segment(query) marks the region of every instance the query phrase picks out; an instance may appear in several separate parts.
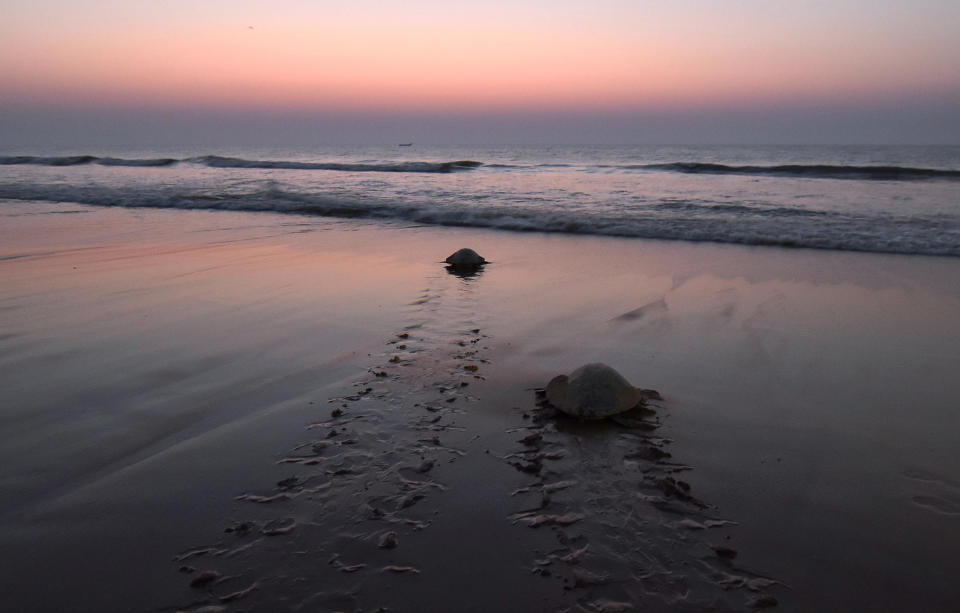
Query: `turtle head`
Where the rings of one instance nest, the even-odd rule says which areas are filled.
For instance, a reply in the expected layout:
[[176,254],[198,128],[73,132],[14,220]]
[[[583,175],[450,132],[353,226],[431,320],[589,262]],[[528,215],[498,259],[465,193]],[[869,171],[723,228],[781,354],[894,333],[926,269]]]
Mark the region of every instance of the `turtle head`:
[[567,402],[567,393],[569,378],[567,375],[559,375],[550,380],[546,387],[545,392],[546,398],[550,404],[559,409],[565,409]]

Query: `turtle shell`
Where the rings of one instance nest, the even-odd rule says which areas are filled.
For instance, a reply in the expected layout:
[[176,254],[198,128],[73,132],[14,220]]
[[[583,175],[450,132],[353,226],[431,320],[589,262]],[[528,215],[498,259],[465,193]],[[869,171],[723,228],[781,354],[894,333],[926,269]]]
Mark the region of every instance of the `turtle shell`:
[[636,406],[642,399],[641,393],[613,368],[603,363],[591,363],[579,368],[569,375],[560,375],[550,381],[546,389],[546,397],[550,404],[567,414],[582,419],[600,419],[630,410]]
[[446,258],[445,262],[453,266],[479,266],[486,263],[485,259],[472,249],[466,248],[462,248]]

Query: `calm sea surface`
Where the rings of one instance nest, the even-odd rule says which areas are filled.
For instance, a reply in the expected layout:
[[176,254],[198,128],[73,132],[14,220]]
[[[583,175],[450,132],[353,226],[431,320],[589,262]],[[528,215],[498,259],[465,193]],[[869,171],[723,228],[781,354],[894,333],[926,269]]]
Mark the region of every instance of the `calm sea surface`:
[[960,256],[960,147],[714,146],[683,147],[643,146],[440,147],[414,146],[278,148],[219,150],[0,151],[0,199],[114,206],[224,209],[372,219],[390,223],[485,227],[510,231],[534,231],[896,253]]

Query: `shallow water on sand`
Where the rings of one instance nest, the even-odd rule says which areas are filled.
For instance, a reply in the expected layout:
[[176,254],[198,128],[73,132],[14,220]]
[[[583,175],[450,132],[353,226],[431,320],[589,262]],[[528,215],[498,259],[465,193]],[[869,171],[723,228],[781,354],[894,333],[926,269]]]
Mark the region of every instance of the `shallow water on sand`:
[[[0,374],[4,500],[0,514],[4,572],[18,588],[3,595],[5,609],[139,610],[213,605],[267,610],[303,606],[418,608],[475,601],[478,610],[535,610],[634,602],[657,608],[741,607],[768,593],[786,610],[893,607],[948,611],[957,596],[958,503],[955,402],[960,274],[953,258],[904,257],[429,228],[404,228],[263,214],[76,208],[77,214],[22,215],[0,228]],[[584,428],[540,416],[533,388],[590,360],[609,362],[635,384],[663,392],[649,431],[608,425]],[[461,246],[472,246],[494,262],[468,279],[449,275],[438,261]],[[205,569],[224,574],[199,588],[189,586]],[[397,548],[377,547],[388,531],[397,532]]]

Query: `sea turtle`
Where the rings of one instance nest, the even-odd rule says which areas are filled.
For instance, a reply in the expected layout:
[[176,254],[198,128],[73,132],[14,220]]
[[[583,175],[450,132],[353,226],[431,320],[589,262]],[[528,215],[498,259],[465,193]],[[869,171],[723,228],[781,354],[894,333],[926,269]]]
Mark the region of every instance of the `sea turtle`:
[[600,419],[630,410],[638,405],[644,397],[643,392],[633,386],[613,368],[603,363],[590,363],[575,370],[570,376],[560,375],[551,380],[545,390],[546,398],[550,404],[567,414],[582,419]]
[[475,268],[487,263],[485,259],[472,249],[466,248],[462,248],[446,258],[445,262],[451,266],[455,267],[470,268]]

